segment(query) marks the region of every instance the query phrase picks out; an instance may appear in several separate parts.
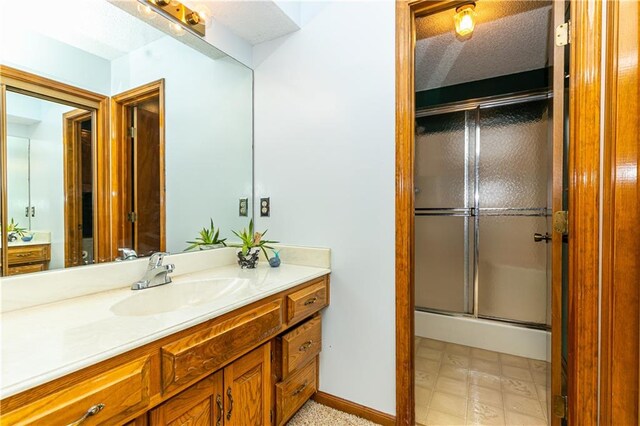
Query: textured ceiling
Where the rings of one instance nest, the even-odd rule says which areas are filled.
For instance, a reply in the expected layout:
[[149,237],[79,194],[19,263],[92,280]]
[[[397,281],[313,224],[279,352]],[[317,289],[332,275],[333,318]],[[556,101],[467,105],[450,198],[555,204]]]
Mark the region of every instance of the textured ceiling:
[[[111,60],[130,52],[166,35],[127,13],[103,0],[65,0],[61,2],[45,0],[22,0],[18,2],[8,2],[3,5],[2,24],[9,26],[14,25],[18,29],[27,28],[100,57]],[[19,16],[29,16],[27,20],[15,19]],[[11,8],[15,8],[15,12],[11,12]]]
[[417,26],[417,34],[419,39],[416,44],[416,91],[425,90],[541,68],[549,65],[549,37],[551,29],[551,7],[549,2],[531,1],[505,1],[481,0],[476,3],[477,23],[472,36],[465,40],[458,38],[455,33],[453,23],[453,9],[418,19]]
[[274,2],[270,0],[183,0],[184,4],[195,10],[203,8],[218,22],[243,39],[254,45],[280,37],[298,30],[298,25]]

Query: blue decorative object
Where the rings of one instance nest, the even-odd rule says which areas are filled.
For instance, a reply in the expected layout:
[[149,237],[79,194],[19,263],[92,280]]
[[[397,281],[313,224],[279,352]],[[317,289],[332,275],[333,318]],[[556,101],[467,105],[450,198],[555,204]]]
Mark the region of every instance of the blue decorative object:
[[32,240],[33,238],[33,234],[26,234],[21,237],[21,238],[23,242],[28,242]]
[[275,255],[275,257],[270,258],[269,261],[270,266],[276,268],[274,267],[279,267],[281,263],[281,259],[279,257],[279,253],[278,251],[274,251]]

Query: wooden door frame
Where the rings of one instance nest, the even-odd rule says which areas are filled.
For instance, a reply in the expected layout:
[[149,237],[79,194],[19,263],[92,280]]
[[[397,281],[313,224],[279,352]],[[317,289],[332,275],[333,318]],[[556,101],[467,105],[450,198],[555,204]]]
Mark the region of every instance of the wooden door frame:
[[[96,195],[94,199],[94,235],[97,241],[94,258],[98,261],[113,260],[109,255],[111,251],[111,231],[109,223],[111,212],[109,176],[110,158],[108,139],[109,106],[109,97],[14,68],[4,65],[0,65],[0,82],[2,98],[2,114],[4,118],[5,104],[5,94],[6,90],[26,95],[69,105],[88,110],[94,111],[95,119],[93,140],[96,165],[94,172],[94,184]],[[0,136],[0,148],[3,152],[2,159],[2,190],[1,197],[3,224],[5,223],[7,213],[6,162],[6,123],[2,122],[2,132]],[[6,250],[2,250],[2,264],[6,266],[7,258]],[[7,247],[5,232],[3,236],[3,247]]]
[[[69,241],[71,239],[69,234],[74,234],[78,231],[76,226],[82,215],[82,188],[78,188],[78,173],[82,173],[78,160],[81,155],[81,143],[78,138],[77,129],[80,123],[89,119],[94,120],[95,112],[81,109],[76,109],[63,114],[63,157],[64,191],[65,255],[65,267],[74,266],[78,265],[69,265],[69,260],[71,253]],[[95,246],[96,239],[94,239],[94,252]],[[94,210],[94,222],[96,215]],[[72,231],[75,226],[76,230]],[[93,160],[95,164],[95,157]]]
[[126,113],[129,106],[157,96],[159,103],[160,173],[160,251],[166,251],[166,189],[165,144],[165,79],[160,79],[115,95],[111,98],[112,136],[112,142],[111,153],[113,161],[113,166],[111,170],[112,189],[113,193],[113,210],[114,214],[112,218],[114,256],[117,256],[117,247],[123,247],[125,233],[124,228],[127,223],[125,219],[127,213],[124,201],[128,190],[127,186],[128,178],[124,172],[123,161],[125,157],[126,142],[128,138],[127,133],[127,121]]
[[[570,3],[573,27],[571,32],[570,143],[569,173],[570,177],[569,294],[569,417],[572,424],[593,424],[597,423],[598,367],[598,298],[599,226],[600,131],[602,0],[583,0]],[[414,119],[415,115],[414,92],[415,17],[455,7],[460,2],[453,0],[398,0],[396,4],[396,419],[398,425],[411,425],[415,424],[414,363],[414,216]]]
[[640,72],[638,62],[640,6],[637,1],[607,1],[607,24],[606,97],[611,100],[605,107],[605,155],[603,172],[604,184],[603,239],[601,325],[601,363],[600,424],[638,424],[639,383],[640,307],[639,287],[640,279],[640,229],[637,222],[640,195],[638,181],[639,144],[638,139],[640,132]]

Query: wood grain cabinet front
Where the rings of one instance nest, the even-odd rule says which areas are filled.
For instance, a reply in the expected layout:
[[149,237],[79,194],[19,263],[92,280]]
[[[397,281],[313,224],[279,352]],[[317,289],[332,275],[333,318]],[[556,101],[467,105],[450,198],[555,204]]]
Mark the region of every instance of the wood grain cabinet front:
[[36,245],[14,246],[10,246],[7,251],[8,265],[8,275],[14,275],[33,272],[43,271],[48,269],[51,256],[50,244],[34,244]]
[[163,392],[168,392],[190,382],[206,373],[215,371],[234,358],[250,349],[260,342],[274,336],[282,330],[281,300],[274,300],[252,309],[213,326],[178,340],[162,347],[162,382]]
[[287,379],[280,383],[276,384],[276,425],[284,425],[302,406],[317,390],[317,356]]
[[45,426],[82,424],[82,426],[118,424],[122,420],[148,406],[150,398],[150,357],[144,357],[109,370],[105,373],[78,383],[70,388],[64,388],[56,392],[29,402],[17,409],[7,413],[2,413],[2,425],[41,425]]
[[208,426],[268,426],[271,422],[271,399],[270,362],[271,344],[267,343],[236,360],[222,369],[188,388],[151,411],[149,417],[150,426],[185,426],[189,425]]
[[302,289],[292,293],[287,296],[287,319],[288,325],[292,325],[320,310],[328,305],[329,301],[328,278],[324,277],[312,282],[312,284]]
[[160,405],[149,413],[149,423],[153,426],[173,426],[188,425],[211,426],[222,426],[224,413],[223,398],[223,371],[211,375]]
[[286,379],[290,374],[303,365],[308,363],[311,359],[316,357],[320,353],[322,341],[321,336],[321,317],[318,316],[309,320],[278,338],[278,342],[281,346],[282,360],[282,379]]

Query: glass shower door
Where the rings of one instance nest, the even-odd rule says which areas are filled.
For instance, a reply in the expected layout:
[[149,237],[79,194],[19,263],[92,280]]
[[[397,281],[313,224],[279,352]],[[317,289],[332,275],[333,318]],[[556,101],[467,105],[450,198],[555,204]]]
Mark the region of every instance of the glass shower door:
[[478,316],[534,324],[549,324],[549,292],[550,276],[548,269],[551,245],[546,237],[550,233],[548,217],[551,146],[548,142],[548,100],[536,101],[478,109],[479,125],[477,184],[478,189],[477,206],[477,241]]
[[469,290],[473,272],[470,246],[473,235],[473,222],[471,218],[470,198],[474,191],[469,186],[469,176],[473,166],[470,146],[473,135],[469,130],[467,112],[460,111],[418,118],[416,123],[415,190],[415,300],[417,309],[462,313],[471,313],[473,305],[473,296]]

